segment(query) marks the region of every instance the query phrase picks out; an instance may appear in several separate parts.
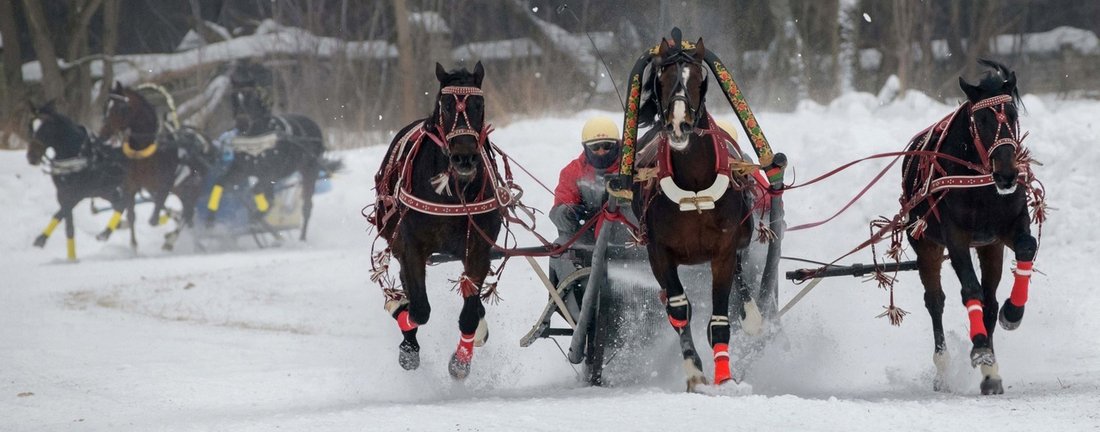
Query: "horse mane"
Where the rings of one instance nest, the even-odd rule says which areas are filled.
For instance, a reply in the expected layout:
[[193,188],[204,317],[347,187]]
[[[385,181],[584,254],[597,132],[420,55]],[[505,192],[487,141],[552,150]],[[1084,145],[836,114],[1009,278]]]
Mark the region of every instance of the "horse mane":
[[[987,59],[979,59],[978,63],[991,69],[983,76],[976,86],[988,94],[1005,94],[1003,87],[1010,80],[1015,80],[1015,73],[1002,63]],[[1020,97],[1017,82],[1007,94],[1013,98],[1013,101],[1022,112],[1027,112]]]

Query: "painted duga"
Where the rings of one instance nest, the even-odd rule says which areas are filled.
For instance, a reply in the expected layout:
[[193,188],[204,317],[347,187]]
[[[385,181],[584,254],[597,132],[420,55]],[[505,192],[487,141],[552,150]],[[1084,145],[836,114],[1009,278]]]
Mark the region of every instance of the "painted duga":
[[[463,305],[459,317],[459,343],[449,362],[449,372],[455,379],[463,379],[469,374],[475,346],[483,345],[488,335],[482,298],[490,290],[485,283],[490,270],[490,249],[501,229],[503,204],[497,193],[495,155],[487,136],[491,130],[484,120],[484,97],[481,87],[485,72],[479,61],[472,72],[462,69],[448,72],[436,63],[436,75],[440,86],[434,110],[429,117],[411,123],[397,133],[375,178],[378,195],[370,219],[389,246],[374,256],[376,281],[382,282],[387,298],[385,308],[395,319],[403,337],[399,347],[398,361],[405,370],[418,369],[420,362],[417,332],[430,318],[431,312],[425,280],[426,264],[432,253],[442,253],[461,259],[464,272],[457,278]],[[383,276],[391,255],[400,262],[400,289]]]
[[[925,303],[932,320],[935,349],[933,358],[937,369],[934,385],[935,390],[945,390],[946,349],[942,319],[945,297],[941,284],[941,272],[945,249],[961,285],[962,302],[969,319],[972,366],[981,368],[983,378],[980,385],[982,394],[1000,394],[1004,391],[993,347],[993,334],[997,320],[1006,331],[1016,329],[1023,319],[1033,261],[1039,245],[1030,230],[1029,197],[1042,196],[1031,187],[1033,176],[1018,124],[1018,93],[1015,74],[1002,64],[982,60],[982,64],[994,70],[974,86],[960,78],[960,86],[968,99],[958,110],[916,136],[906,150],[935,152],[938,156],[909,155],[904,162],[902,203],[910,208],[907,219],[911,222],[908,238],[917,255],[920,278],[925,289]],[[1016,262],[1011,295],[1000,307],[996,295],[1002,272],[1004,246],[1013,250]],[[970,254],[970,248],[976,249],[982,276],[979,281]],[[1036,219],[1042,222],[1041,198]]]

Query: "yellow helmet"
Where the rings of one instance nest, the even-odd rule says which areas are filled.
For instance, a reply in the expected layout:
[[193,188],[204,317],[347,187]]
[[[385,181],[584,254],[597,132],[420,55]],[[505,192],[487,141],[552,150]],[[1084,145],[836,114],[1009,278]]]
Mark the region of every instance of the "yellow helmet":
[[582,132],[582,144],[586,144],[598,141],[615,140],[617,141],[620,137],[616,123],[609,118],[600,116],[601,117],[594,117],[588,120],[583,127]]
[[738,140],[738,136],[737,127],[731,121],[724,119],[717,119],[715,122],[719,127],[731,136],[734,140]]

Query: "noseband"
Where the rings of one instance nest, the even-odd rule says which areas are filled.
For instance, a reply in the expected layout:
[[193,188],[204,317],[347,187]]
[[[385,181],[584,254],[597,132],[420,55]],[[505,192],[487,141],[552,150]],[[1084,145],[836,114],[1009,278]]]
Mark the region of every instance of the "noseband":
[[[1016,125],[1010,124],[1006,113],[1006,106],[1013,103],[1013,97],[1009,95],[1000,95],[981,100],[973,104],[969,110],[970,120],[970,130],[974,144],[978,152],[983,167],[988,170],[991,166],[990,158],[996,149],[1004,145],[1011,145],[1014,151],[1019,151],[1020,141],[1018,120]],[[976,125],[974,113],[983,109],[989,109],[994,112],[997,122],[997,128],[994,132],[993,144],[987,150],[982,140]],[[1002,137],[1002,131],[1007,132],[1006,136]]]

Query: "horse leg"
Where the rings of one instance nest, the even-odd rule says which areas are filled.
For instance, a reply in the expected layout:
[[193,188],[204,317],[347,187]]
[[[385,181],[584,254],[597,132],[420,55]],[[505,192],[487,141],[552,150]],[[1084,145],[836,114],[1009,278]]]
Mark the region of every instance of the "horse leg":
[[944,247],[930,240],[912,240],[917,257],[919,276],[925,291],[924,296],[924,301],[932,322],[934,345],[933,361],[936,368],[936,373],[933,383],[934,391],[941,392],[947,390],[946,376],[947,360],[947,355],[942,318],[944,309],[945,295],[942,288],[941,277]]
[[135,197],[136,191],[127,193],[128,201],[126,205],[127,215],[127,220],[129,221],[130,237],[130,242],[132,249],[136,251],[138,246],[136,238],[136,225]]
[[[997,288],[1000,281],[1003,268],[1003,245],[999,243],[978,247],[977,252],[982,275],[981,280],[983,295],[983,303],[984,311],[983,322],[987,330],[991,349],[993,348],[993,335],[996,325],[999,307],[996,295]],[[1004,392],[996,361],[988,365],[982,363],[981,368],[983,376],[980,388],[983,395],[1000,394]]]
[[[714,378],[714,383],[720,385],[732,379],[729,361],[730,323],[728,314],[730,310],[729,303],[731,289],[736,273],[740,273],[738,253],[729,252],[718,256],[711,261],[712,283],[712,299],[713,305],[712,316],[708,326],[708,340],[712,348],[715,369]],[[739,316],[744,319],[744,299],[739,294],[737,307]]]
[[305,241],[309,222],[313,205],[312,201],[315,190],[318,173],[319,168],[314,164],[310,164],[306,168],[300,171],[301,179],[301,184],[302,214],[303,218],[300,236],[300,241]]
[[67,205],[62,208],[63,215],[62,216],[65,221],[65,226],[67,242],[66,241],[67,257],[68,260],[73,262],[77,261],[75,241],[75,229],[72,214],[72,209],[75,204],[75,203]]
[[1025,217],[1022,222],[1018,223],[1015,236],[1010,241],[1006,242],[1015,254],[1016,264],[1014,271],[1014,281],[1009,300],[1005,302],[1000,312],[1000,325],[1006,330],[1014,330],[1020,326],[1024,312],[1024,307],[1027,300],[1034,257],[1037,251],[1037,241],[1030,233],[1029,220]]
[[153,213],[148,221],[151,226],[155,227],[163,224],[167,222],[168,214],[163,217],[160,214],[165,211],[165,204],[175,179],[174,173],[171,175],[164,175],[162,179],[157,179],[156,189],[152,191],[154,202],[154,208]]
[[418,368],[420,363],[419,352],[420,348],[416,335],[419,326],[427,323],[430,315],[430,306],[427,299],[425,283],[426,271],[426,259],[415,254],[406,253],[403,249],[393,251],[401,266],[400,276],[406,297],[400,299],[387,301],[385,308],[395,319],[402,333],[403,339],[399,346],[399,365],[406,370],[414,370]]
[[41,248],[44,247],[49,237],[64,218],[64,210],[59,210],[51,218],[47,226],[40,235],[38,235],[33,244],[37,247]]
[[253,199],[256,212],[255,214],[257,218],[262,218],[270,209],[270,203],[273,198],[274,190],[274,179],[259,177],[258,176],[256,185],[253,188]]
[[103,231],[96,235],[96,239],[99,241],[106,241],[120,225],[122,216],[125,208],[120,199],[115,199],[111,201],[113,211],[112,215],[107,225]]
[[481,286],[488,273],[490,263],[487,247],[469,252],[465,260],[464,273],[460,279],[460,292],[463,297],[463,307],[459,316],[460,341],[449,363],[449,371],[452,377],[461,380],[468,376],[475,346],[482,346],[488,337],[487,323],[484,318],[486,312],[481,300]]
[[984,321],[983,294],[981,287],[974,269],[969,250],[970,236],[960,232],[956,232],[948,236],[947,248],[953,268],[960,281],[962,301],[967,310],[970,324],[970,336],[973,346],[970,354],[972,366],[985,365],[991,365],[996,361]]
[[649,260],[654,274],[663,291],[669,321],[679,337],[683,358],[683,365],[687,378],[687,391],[694,391],[695,387],[701,384],[707,384],[707,380],[702,370],[701,360],[694,346],[690,328],[691,306],[677,273],[677,265],[671,258],[668,252],[651,244],[649,248]]

